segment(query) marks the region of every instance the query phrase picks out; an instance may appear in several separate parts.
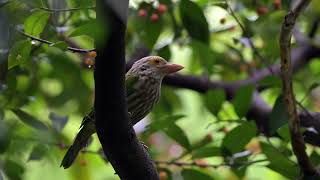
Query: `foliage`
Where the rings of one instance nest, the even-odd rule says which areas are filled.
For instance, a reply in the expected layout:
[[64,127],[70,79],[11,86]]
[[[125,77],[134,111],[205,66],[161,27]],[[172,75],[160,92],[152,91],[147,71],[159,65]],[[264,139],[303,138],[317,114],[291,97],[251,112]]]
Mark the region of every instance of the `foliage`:
[[[68,0],[64,1],[42,0],[6,0],[0,2],[0,19],[7,18],[11,24],[5,27],[0,27],[0,33],[10,31],[10,42],[0,42],[0,49],[5,43],[10,46],[6,64],[0,60],[0,175],[10,179],[36,179],[45,175],[50,179],[62,178],[67,179],[117,179],[111,167],[101,154],[100,145],[95,136],[86,153],[82,153],[70,170],[59,169],[59,162],[79,127],[83,116],[91,110],[93,99],[93,82],[92,67],[95,55],[88,53],[75,53],[68,50],[68,46],[90,50],[94,48],[95,39],[103,40],[100,25],[96,20],[95,0]],[[291,150],[286,116],[280,92],[281,82],[279,76],[273,75],[264,78],[258,82],[244,84],[231,93],[219,88],[210,89],[204,93],[191,90],[181,90],[163,85],[160,101],[147,120],[136,126],[142,141],[146,143],[154,160],[168,160],[168,162],[190,162],[191,166],[180,165],[176,169],[174,164],[159,165],[160,176],[164,179],[255,179],[295,179],[299,177],[299,168]],[[277,39],[281,23],[292,1],[256,1],[242,0],[236,1],[210,0],[178,0],[138,1],[132,0],[130,5],[126,39],[127,57],[144,47],[153,54],[162,56],[170,61],[185,65],[184,74],[199,76],[202,82],[225,82],[235,86],[240,85],[233,82],[250,78],[257,71],[278,62],[279,56]],[[319,99],[313,98],[312,93],[318,93],[318,82],[316,75],[320,74],[318,61],[312,61],[310,65],[304,66],[294,78],[297,99],[303,99],[303,105],[310,109],[319,109]],[[253,99],[259,93],[272,109],[268,117],[268,131],[272,138],[265,136],[255,122],[260,120],[249,116]],[[319,17],[320,6],[313,5],[298,25],[302,32],[309,32],[315,16]],[[320,153],[317,147],[312,148],[307,145],[311,160],[315,163],[320,163]],[[33,38],[40,38],[51,43],[41,42]],[[46,174],[42,168],[50,169],[50,173]],[[53,11],[58,9],[70,9],[70,11]],[[1,71],[1,66],[7,66],[5,72]],[[234,16],[230,12],[230,7],[235,12]],[[31,36],[27,37],[21,31]]]

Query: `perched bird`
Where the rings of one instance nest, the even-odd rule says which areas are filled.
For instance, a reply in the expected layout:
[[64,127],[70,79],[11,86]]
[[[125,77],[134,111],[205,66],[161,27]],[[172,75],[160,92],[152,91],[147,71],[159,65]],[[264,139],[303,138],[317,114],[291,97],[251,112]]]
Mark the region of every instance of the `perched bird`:
[[[147,56],[135,62],[130,70],[126,74],[125,84],[126,86],[126,98],[128,107],[128,111],[130,119],[130,123],[134,125],[146,116],[150,112],[154,105],[158,102],[160,95],[160,91],[162,80],[166,75],[176,72],[184,68],[182,66],[177,64],[173,64],[169,63],[161,57],[157,56]],[[76,136],[73,143],[70,147],[62,160],[61,165],[65,168],[70,167],[77,156],[80,150],[85,147],[91,135],[96,132],[95,128],[94,117],[94,111],[92,111],[86,116],[85,116],[82,122],[79,133]]]

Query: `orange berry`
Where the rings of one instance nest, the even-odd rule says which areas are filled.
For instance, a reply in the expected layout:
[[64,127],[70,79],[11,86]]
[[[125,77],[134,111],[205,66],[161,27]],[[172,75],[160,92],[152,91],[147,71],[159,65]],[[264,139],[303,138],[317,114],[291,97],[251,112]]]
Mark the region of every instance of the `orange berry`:
[[95,62],[91,57],[90,59],[89,57],[85,59],[84,62],[85,64],[89,66],[93,66],[95,63]]
[[88,56],[94,58],[98,55],[97,54],[96,51],[91,51],[87,53]]
[[152,23],[153,22],[157,22],[159,19],[159,15],[155,13],[153,13],[150,18],[151,18]]
[[144,9],[140,9],[138,12],[138,16],[141,17],[146,17],[147,15],[147,11]]
[[264,6],[261,6],[257,8],[256,11],[256,12],[259,16],[267,13],[269,10],[268,8]]
[[226,20],[225,18],[221,18],[220,20],[220,24],[225,24]]
[[164,171],[160,171],[159,174],[159,179],[162,180],[167,180],[168,178],[168,176],[166,172]]
[[163,4],[159,4],[157,8],[157,11],[161,14],[165,14],[163,13],[167,12],[168,8],[167,9],[167,5]]
[[229,131],[230,130],[225,127],[223,129],[224,134],[225,133],[228,133]]

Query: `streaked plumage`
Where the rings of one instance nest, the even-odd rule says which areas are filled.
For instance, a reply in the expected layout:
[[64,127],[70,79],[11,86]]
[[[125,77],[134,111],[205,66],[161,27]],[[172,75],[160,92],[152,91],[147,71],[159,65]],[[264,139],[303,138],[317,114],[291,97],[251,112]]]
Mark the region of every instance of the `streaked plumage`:
[[[183,67],[179,65],[167,63],[164,59],[158,56],[149,56],[139,60],[135,62],[130,70],[126,74],[126,78],[125,85],[126,83],[127,101],[129,114],[132,125],[134,125],[146,116],[150,112],[153,107],[158,101],[160,96],[160,92],[161,84],[163,77],[168,74],[176,72],[182,69]],[[95,133],[94,112],[92,111],[86,116],[85,116],[81,125],[80,130],[75,139],[72,146],[68,150],[61,163],[64,168],[70,167],[81,149],[86,146],[88,140],[93,133]]]

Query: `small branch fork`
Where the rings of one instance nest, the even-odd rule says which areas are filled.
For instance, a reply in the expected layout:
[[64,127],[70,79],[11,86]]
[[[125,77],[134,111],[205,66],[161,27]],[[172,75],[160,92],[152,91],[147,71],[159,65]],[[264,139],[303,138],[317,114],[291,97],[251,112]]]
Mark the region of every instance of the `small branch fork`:
[[291,42],[292,32],[296,21],[300,14],[305,8],[311,0],[300,0],[297,4],[285,17],[284,21],[281,28],[279,42],[280,46],[281,68],[281,76],[283,84],[283,88],[282,91],[286,108],[288,115],[288,121],[290,132],[292,148],[294,153],[297,158],[300,168],[304,176],[314,175],[318,174],[316,170],[309,159],[307,154],[305,150],[306,149],[303,137],[300,131],[300,121],[299,116],[297,112],[295,98],[292,85],[292,72],[293,70],[291,62]]

